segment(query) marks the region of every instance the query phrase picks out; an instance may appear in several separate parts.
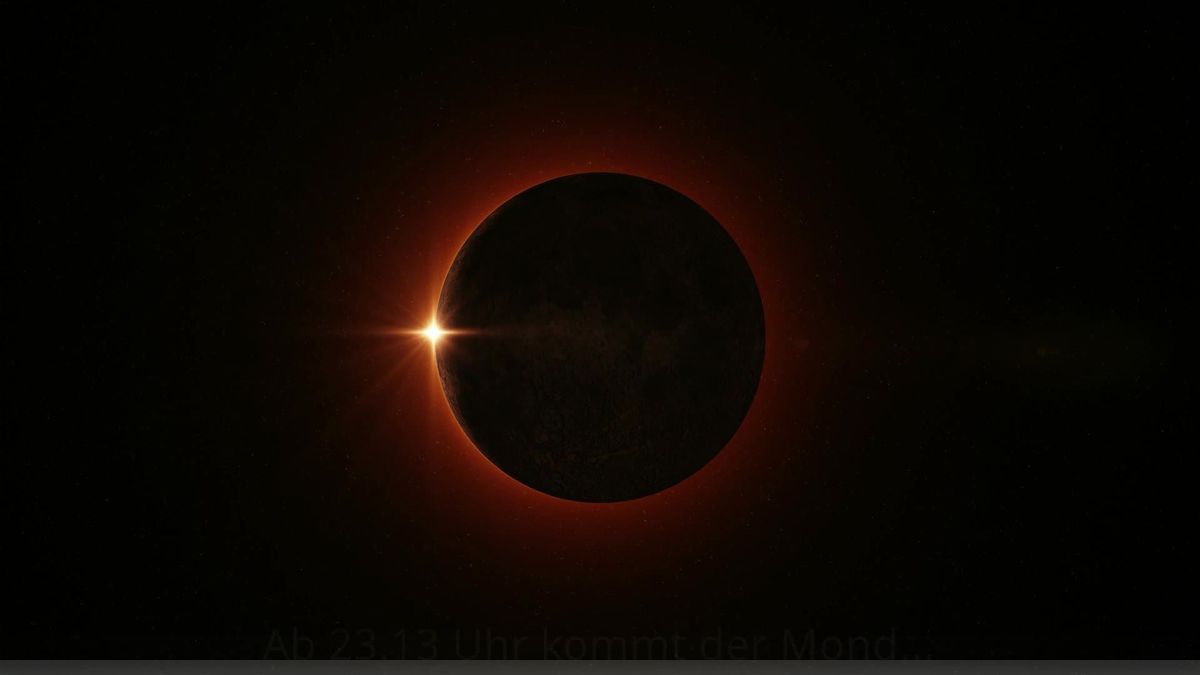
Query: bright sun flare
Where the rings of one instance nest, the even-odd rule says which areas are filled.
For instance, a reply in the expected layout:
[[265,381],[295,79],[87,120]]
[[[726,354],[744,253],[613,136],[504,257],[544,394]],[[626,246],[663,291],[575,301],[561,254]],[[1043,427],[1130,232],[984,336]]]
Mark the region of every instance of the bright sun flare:
[[431,344],[436,344],[438,341],[445,333],[435,321],[431,321],[429,325],[420,332],[429,340]]

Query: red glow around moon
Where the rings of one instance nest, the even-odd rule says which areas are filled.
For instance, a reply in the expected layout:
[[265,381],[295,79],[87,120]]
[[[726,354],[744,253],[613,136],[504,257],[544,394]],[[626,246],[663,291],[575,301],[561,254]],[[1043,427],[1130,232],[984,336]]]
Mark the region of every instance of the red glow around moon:
[[[681,124],[667,126],[616,101],[556,99],[565,121],[557,128],[528,122],[532,101],[477,110],[478,118],[443,127],[427,142],[428,151],[409,160],[422,163],[422,182],[395,184],[400,241],[393,240],[387,292],[400,299],[404,311],[394,319],[401,329],[420,329],[428,323],[450,264],[473,229],[500,204],[531,186],[564,174],[599,171],[633,174],[665,184],[695,200],[723,224],[745,254],[758,283],[766,318],[766,353],[759,391],[736,436],[712,462],[682,483],[649,497],[618,503],[594,504],[563,500],[532,490],[503,473],[476,449],[459,426],[441,390],[432,348],[425,358],[409,359],[400,376],[412,386],[399,387],[390,405],[397,411],[395,472],[395,509],[421,512],[432,530],[457,533],[453,544],[434,553],[430,565],[478,560],[480,584],[495,576],[511,580],[513,597],[495,599],[490,618],[503,619],[503,605],[521,592],[540,597],[554,593],[663,592],[655,580],[664,575],[694,575],[691,588],[720,572],[717,553],[770,544],[745,525],[766,515],[799,486],[788,484],[781,466],[805,461],[797,416],[811,391],[802,367],[809,341],[803,319],[809,298],[802,259],[802,224],[795,209],[804,186],[774,182],[770,167],[747,159],[765,152],[769,139],[756,138],[754,131]],[[592,581],[585,585],[562,570],[584,570]],[[445,336],[435,348],[453,350],[453,336]],[[537,571],[550,560],[558,571],[550,576]]]

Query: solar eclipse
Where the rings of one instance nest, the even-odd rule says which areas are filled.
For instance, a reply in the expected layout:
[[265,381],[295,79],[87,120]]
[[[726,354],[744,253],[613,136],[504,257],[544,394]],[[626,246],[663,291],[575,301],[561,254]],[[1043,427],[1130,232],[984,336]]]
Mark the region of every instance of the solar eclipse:
[[[562,177],[535,186],[510,199],[484,220],[460,250],[443,287],[437,313],[442,320],[472,333],[436,354],[441,384],[458,421],[480,451],[513,478],[544,493],[576,501],[611,502],[647,496],[681,482],[713,458],[733,435],[750,405],[762,368],[765,341],[762,305],[752,273],[737,246],[716,220],[686,196],[653,181],[618,173],[586,173]],[[434,344],[444,331],[434,322],[423,333]]]

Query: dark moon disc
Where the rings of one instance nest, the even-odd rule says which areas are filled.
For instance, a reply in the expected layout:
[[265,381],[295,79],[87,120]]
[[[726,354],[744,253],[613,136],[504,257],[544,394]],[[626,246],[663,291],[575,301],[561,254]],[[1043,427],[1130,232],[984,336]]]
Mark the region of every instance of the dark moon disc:
[[557,497],[588,502],[611,502],[647,496],[681,482],[709,462],[732,438],[750,406],[760,378],[765,346],[763,308],[752,272],[734,241],[711,215],[684,195],[650,180],[622,174],[590,173],[566,176],[537,185],[508,200],[482,222],[459,251],[441,291],[437,317],[444,329],[461,332],[437,345],[437,362],[443,389],[458,421],[479,450],[503,471],[528,486]]

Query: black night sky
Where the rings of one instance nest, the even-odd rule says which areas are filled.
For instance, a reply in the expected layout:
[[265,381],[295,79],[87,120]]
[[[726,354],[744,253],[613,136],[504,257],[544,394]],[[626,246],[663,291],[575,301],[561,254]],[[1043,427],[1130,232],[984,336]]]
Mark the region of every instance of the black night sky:
[[[812,630],[818,656],[862,655],[861,644],[895,657],[1193,657],[1199,653],[1193,542],[1197,521],[1186,329],[1194,313],[1192,261],[1196,64],[1185,17],[1151,12],[881,8],[849,14],[755,6],[702,9],[699,3],[400,6],[342,8],[9,9],[4,66],[11,214],[5,219],[8,415],[5,449],[3,657],[473,656],[480,633],[522,656],[605,656],[610,645],[677,636],[670,651],[631,655],[790,657]],[[428,320],[450,261],[473,226],[508,197],[544,180],[582,171],[623,171],[670,185],[709,210],[743,249],[763,297],[767,353],[755,402],[733,442],[703,471],[664,493],[621,504],[566,503],[513,484],[470,449],[446,409],[426,347],[405,333]]]

